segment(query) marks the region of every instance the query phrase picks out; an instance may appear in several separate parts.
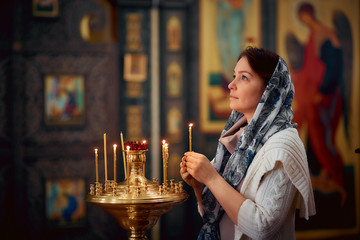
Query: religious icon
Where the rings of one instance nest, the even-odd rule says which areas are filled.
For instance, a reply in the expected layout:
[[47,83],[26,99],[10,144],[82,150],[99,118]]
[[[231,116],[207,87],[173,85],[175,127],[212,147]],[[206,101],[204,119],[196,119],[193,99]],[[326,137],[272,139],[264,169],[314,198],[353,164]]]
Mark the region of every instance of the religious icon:
[[124,57],[124,79],[129,82],[143,82],[146,80],[147,76],[147,56],[144,54],[134,54],[126,53]]
[[173,16],[168,20],[167,25],[167,49],[171,51],[176,51],[180,50],[181,46],[182,34],[182,29],[180,19],[175,16]]
[[167,95],[170,97],[180,97],[182,93],[182,71],[180,65],[176,62],[175,61],[171,63],[170,64],[167,69],[166,79],[167,83]]
[[59,13],[59,1],[57,0],[32,0],[32,8],[33,16],[40,17],[57,17]]
[[126,93],[128,97],[139,97],[143,94],[142,87],[141,83],[145,81],[147,78],[147,56],[144,54],[133,54],[127,53],[124,57],[124,78],[127,83],[126,86]]
[[49,228],[58,228],[81,227],[85,225],[86,217],[86,205],[84,200],[85,196],[85,183],[84,179],[78,178],[64,178],[62,179],[48,179],[46,182],[45,196],[46,200],[46,223]]
[[[359,28],[359,14],[355,9],[359,9],[359,2],[347,1],[338,2],[333,0],[324,2],[314,1],[284,1],[279,1],[279,7],[292,10],[285,12],[279,9],[279,47],[281,55],[287,58],[296,92],[294,99],[294,120],[298,125],[298,129],[306,148],[317,210],[317,214],[311,218],[308,224],[298,221],[297,229],[306,230],[320,228],[320,229],[351,228],[355,226],[355,216],[353,216],[356,203],[355,187],[354,182],[357,178],[351,154],[356,147],[350,131],[352,111],[356,104],[351,101],[353,94],[359,95],[358,88],[353,88],[355,81],[359,78],[354,75],[354,67],[359,65],[353,53],[360,43],[354,34]],[[330,214],[327,210],[330,206],[332,210]],[[338,219],[336,223],[330,219]]]
[[213,1],[201,0],[199,5],[200,7],[200,65],[200,69],[199,73],[200,77],[200,131],[210,133],[217,133],[222,130],[231,111],[229,105],[228,90],[227,86],[232,80],[233,72],[237,59],[245,44],[251,41],[251,45],[260,47],[260,33],[261,27],[260,0],[254,0],[249,1],[239,0],[219,0]]
[[81,75],[47,75],[45,78],[45,123],[48,125],[79,125],[83,124],[85,119],[85,115],[84,110],[85,110],[84,95],[85,95],[84,88],[84,77]]

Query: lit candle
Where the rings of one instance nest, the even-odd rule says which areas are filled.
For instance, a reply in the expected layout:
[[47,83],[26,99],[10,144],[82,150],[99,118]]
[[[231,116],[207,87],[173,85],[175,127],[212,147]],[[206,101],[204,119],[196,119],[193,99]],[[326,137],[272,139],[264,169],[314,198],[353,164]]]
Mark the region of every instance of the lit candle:
[[122,148],[123,160],[124,168],[125,180],[127,177],[127,171],[125,154],[124,149],[124,144],[123,135],[122,131],[120,135],[121,137],[121,144]]
[[116,160],[117,162],[116,155],[116,151],[117,145],[115,144],[113,145],[114,159],[114,182],[116,182]]
[[166,139],[162,140],[162,149],[163,161],[164,163],[165,153],[165,148],[166,140],[164,140]]
[[127,162],[127,177],[128,175],[127,180],[127,185],[130,186],[129,179],[130,179],[129,170],[129,156],[130,146],[126,146],[127,152],[126,156]]
[[95,148],[95,158],[96,172],[96,183],[100,182],[99,181],[98,172],[98,150],[99,149]]
[[192,149],[192,128],[193,124],[191,122],[189,125],[189,150],[191,153]]
[[106,133],[104,133],[104,163],[105,167],[104,165],[105,169],[105,183],[107,180],[107,161],[106,146]]
[[164,177],[164,181],[167,185],[167,172],[168,156],[168,145],[166,142],[165,147],[165,164],[164,168],[165,166]]
[[166,142],[165,140],[166,139],[162,140],[162,154],[164,155],[165,146]]
[[143,140],[142,143],[143,146],[142,147],[143,150],[146,150],[148,145],[147,146],[147,141],[145,140]]
[[163,163],[163,181],[166,186],[167,183],[167,166],[168,150],[168,145],[164,139],[162,142],[162,147]]
[[[147,141],[145,140],[143,140],[141,145],[141,149],[144,150],[148,149],[147,148]],[[145,176],[145,162],[143,165],[143,176]]]

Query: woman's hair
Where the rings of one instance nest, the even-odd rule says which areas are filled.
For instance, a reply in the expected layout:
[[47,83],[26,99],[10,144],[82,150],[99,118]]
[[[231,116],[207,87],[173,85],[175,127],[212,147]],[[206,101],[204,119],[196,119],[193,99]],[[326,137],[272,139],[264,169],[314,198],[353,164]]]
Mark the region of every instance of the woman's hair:
[[298,11],[298,12],[299,17],[301,13],[306,13],[313,17],[315,20],[315,10],[312,4],[308,3],[303,3],[299,6]]
[[265,86],[267,85],[278,63],[279,57],[280,56],[271,51],[262,48],[258,48],[249,46],[239,55],[238,62],[242,57],[246,57],[253,71],[255,71],[264,81]]

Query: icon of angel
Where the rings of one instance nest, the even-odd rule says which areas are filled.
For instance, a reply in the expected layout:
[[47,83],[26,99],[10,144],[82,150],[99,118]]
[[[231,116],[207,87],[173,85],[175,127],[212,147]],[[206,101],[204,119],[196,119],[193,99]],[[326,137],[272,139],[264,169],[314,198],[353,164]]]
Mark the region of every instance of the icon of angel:
[[294,33],[288,33],[286,37],[286,46],[294,84],[296,89],[294,111],[294,121],[298,123],[298,130],[306,132],[306,144],[310,163],[312,158],[316,159],[316,164],[311,165],[313,188],[326,194],[331,193],[339,193],[342,205],[346,198],[346,192],[344,188],[344,162],[335,141],[335,134],[339,127],[344,131],[347,140],[349,143],[349,107],[350,103],[353,66],[353,43],[350,23],[346,15],[338,9],[332,13],[332,27],[328,27],[317,18],[314,6],[309,3],[302,3],[297,10],[298,18],[309,30],[308,40],[304,45],[297,39]]

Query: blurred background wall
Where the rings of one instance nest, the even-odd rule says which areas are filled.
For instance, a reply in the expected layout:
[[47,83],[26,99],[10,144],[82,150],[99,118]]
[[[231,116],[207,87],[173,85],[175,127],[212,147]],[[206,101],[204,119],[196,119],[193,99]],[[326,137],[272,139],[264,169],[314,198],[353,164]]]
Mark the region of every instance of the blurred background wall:
[[[262,0],[225,1],[201,0],[6,0],[0,2],[0,226],[2,238],[10,239],[126,239],[127,235],[114,218],[102,210],[83,201],[89,190],[89,184],[95,182],[94,149],[103,145],[103,133],[107,133],[108,153],[115,142],[119,145],[121,130],[127,140],[149,139],[151,147],[147,158],[146,178],[161,177],[161,165],[153,153],[159,151],[160,143],[150,142],[154,135],[161,139],[166,138],[170,144],[169,177],[180,180],[178,165],[182,155],[188,148],[188,123],[193,122],[193,149],[212,159],[220,132],[229,111],[221,105],[229,78],[227,69],[246,45],[254,45],[277,51],[288,63],[293,73],[295,87],[300,89],[295,108],[295,117],[300,123],[299,130],[307,150],[313,181],[318,214],[309,221],[297,219],[297,235],[299,239],[360,239],[359,180],[359,155],[354,150],[360,146],[359,107],[360,84],[359,77],[359,1],[309,1],[316,11],[315,16],[331,33],[327,35],[341,52],[344,87],[339,81],[331,82],[330,88],[341,92],[342,108],[332,112],[318,102],[303,103],[301,99],[328,94],[316,88],[310,96],[302,82],[304,72],[316,73],[317,69],[303,69],[308,57],[306,50],[312,35],[311,28],[299,20],[298,9],[304,1]],[[196,200],[191,189],[185,186],[190,196],[186,203],[176,207],[163,216],[154,230],[148,232],[149,239],[195,239],[201,226],[201,218],[197,215]],[[324,117],[333,123],[334,116],[340,116],[335,124],[320,123],[324,130],[316,135],[319,142],[331,142],[319,151],[309,126],[316,120],[307,116],[321,110],[329,114]],[[332,179],[320,170],[327,169],[324,157],[330,162],[334,159],[340,159],[340,168]],[[118,160],[118,182],[123,181],[122,164]],[[332,150],[336,149],[337,158],[322,153]],[[70,211],[71,199],[77,202],[76,209]],[[104,166],[99,164],[100,178],[104,177]],[[155,133],[152,128],[158,124],[159,128]],[[313,109],[306,112],[298,109]]]

